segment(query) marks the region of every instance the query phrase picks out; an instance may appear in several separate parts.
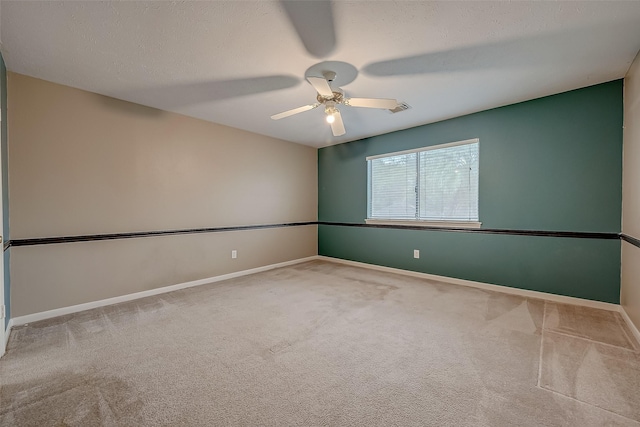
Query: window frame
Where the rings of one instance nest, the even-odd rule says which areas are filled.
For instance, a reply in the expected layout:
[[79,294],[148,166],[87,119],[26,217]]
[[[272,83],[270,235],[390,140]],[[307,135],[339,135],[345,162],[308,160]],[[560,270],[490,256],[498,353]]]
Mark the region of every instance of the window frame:
[[[429,227],[442,228],[480,228],[483,223],[479,221],[468,220],[442,220],[398,219],[371,218],[371,160],[402,155],[417,153],[434,150],[447,148],[464,145],[469,145],[474,143],[478,143],[478,163],[480,150],[479,138],[469,139],[419,148],[370,156],[366,157],[367,167],[367,217],[364,222],[367,224],[391,225]],[[480,218],[479,205],[478,207],[478,218]],[[417,178],[419,181],[419,170]]]

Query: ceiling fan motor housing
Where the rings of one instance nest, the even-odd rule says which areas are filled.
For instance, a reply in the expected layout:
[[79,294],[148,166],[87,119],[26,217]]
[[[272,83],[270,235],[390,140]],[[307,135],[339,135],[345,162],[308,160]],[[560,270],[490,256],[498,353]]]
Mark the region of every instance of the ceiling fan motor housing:
[[322,73],[325,79],[330,83],[334,81],[337,75],[336,72],[332,71],[325,71]]
[[344,96],[343,92],[339,89],[335,90],[333,90],[333,95],[331,98],[327,98],[319,94],[317,95],[317,99],[319,103],[323,104],[329,101],[331,101],[337,103],[343,103],[344,97]]

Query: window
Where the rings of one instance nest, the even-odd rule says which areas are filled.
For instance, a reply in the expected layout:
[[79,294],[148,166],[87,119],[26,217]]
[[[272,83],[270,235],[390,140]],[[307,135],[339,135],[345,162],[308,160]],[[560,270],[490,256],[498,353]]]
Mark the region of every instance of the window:
[[413,224],[479,227],[478,217],[479,145],[478,139],[474,139],[407,151],[367,157],[368,169],[368,223],[409,221]]

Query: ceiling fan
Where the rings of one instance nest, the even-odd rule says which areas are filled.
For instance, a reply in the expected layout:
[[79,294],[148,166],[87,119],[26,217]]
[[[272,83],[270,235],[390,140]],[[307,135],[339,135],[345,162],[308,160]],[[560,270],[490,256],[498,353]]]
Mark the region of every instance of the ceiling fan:
[[385,109],[393,109],[397,107],[398,101],[394,99],[372,98],[349,98],[344,95],[344,91],[339,88],[333,88],[329,85],[336,78],[336,73],[332,71],[324,71],[322,77],[315,77],[311,76],[307,77],[308,82],[313,86],[317,93],[317,102],[270,116],[272,120],[277,120],[307,111],[311,110],[323,105],[325,110],[326,120],[330,125],[333,135],[337,137],[345,134],[346,132],[340,111],[338,110],[337,105],[343,105],[353,107],[359,107]]

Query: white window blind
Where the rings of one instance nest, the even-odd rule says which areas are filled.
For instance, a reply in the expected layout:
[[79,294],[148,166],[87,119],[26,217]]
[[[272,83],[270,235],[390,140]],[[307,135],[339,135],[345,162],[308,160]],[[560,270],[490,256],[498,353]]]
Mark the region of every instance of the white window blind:
[[368,214],[370,219],[441,221],[478,221],[478,185],[479,175],[478,170],[479,142],[475,140],[446,144],[415,150],[367,158],[368,164],[368,181],[369,187]]
[[374,217],[380,218],[415,219],[417,200],[415,189],[417,184],[417,152],[401,155],[382,158],[370,161],[370,210]]

